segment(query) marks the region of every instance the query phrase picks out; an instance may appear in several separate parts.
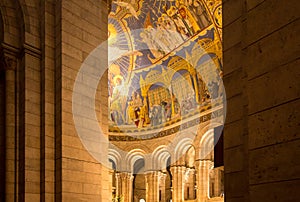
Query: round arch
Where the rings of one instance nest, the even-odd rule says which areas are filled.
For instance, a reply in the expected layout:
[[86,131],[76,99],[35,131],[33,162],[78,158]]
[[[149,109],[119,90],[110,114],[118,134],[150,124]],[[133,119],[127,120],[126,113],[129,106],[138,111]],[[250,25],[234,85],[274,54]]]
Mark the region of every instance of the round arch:
[[109,149],[108,154],[108,159],[114,162],[116,167],[116,170],[119,170],[120,169],[121,161],[122,158],[119,152],[113,149]]
[[185,164],[185,155],[188,150],[192,147],[194,147],[193,143],[193,139],[189,138],[182,138],[177,144],[175,147],[174,152],[174,161],[172,159],[172,162],[174,162],[178,161],[176,162],[183,165]]
[[166,145],[162,145],[158,147],[154,149],[154,150],[151,157],[151,166],[152,170],[161,170],[165,169],[168,165],[168,160],[171,156],[171,154],[168,149]]
[[134,169],[134,165],[136,161],[140,159],[144,159],[145,161],[145,168],[146,166],[146,162],[147,162],[145,157],[146,155],[144,154],[146,154],[144,150],[140,149],[134,149],[129,152],[128,153],[125,158],[124,165],[125,170],[129,172],[133,173]]
[[1,29],[3,29],[1,33],[2,35],[0,39],[3,47],[1,48],[5,49],[8,48],[13,49],[17,49],[21,48],[22,40],[24,36],[24,30],[22,25],[24,24],[23,13],[23,9],[21,9],[20,2],[18,1],[0,1],[0,11],[2,24]]
[[206,123],[201,128],[200,126],[198,132],[197,130],[197,135],[195,139],[194,138],[194,142],[196,150],[196,160],[202,159],[201,158],[201,154],[200,156],[202,145],[203,147],[203,142],[206,142],[207,144],[210,142],[208,142],[210,138],[213,138],[214,132],[214,128],[221,126],[223,126],[223,123],[221,122],[211,120],[213,121]]
[[214,129],[211,129],[207,131],[202,137],[199,144],[199,158],[202,159],[208,159],[208,155],[213,151],[214,147]]

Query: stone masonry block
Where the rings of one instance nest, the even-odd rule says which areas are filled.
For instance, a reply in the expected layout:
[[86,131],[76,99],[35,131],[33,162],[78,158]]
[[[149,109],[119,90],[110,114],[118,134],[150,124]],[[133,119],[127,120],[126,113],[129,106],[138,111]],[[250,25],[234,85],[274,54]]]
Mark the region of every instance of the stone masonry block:
[[225,27],[236,20],[241,17],[243,10],[243,4],[244,2],[240,0],[228,0],[223,3],[223,10],[230,10],[230,12],[223,12],[223,27]]
[[242,21],[240,17],[239,19],[235,21],[229,25],[223,28],[223,37],[227,40],[224,40],[223,46],[223,50],[225,51],[237,44],[241,42],[242,40],[242,30],[243,32],[242,25]]
[[271,182],[288,180],[295,179],[300,179],[300,164],[299,160],[300,152],[300,140],[295,140],[287,143],[274,145],[261,148],[262,149],[257,149],[249,152],[249,176],[250,184],[271,183]]
[[279,0],[267,0],[254,9],[249,11],[247,15],[247,21],[246,44],[250,44],[269,34],[282,27],[288,24],[296,19],[300,17],[298,0],[281,1]]
[[237,79],[238,80],[242,80],[242,72],[241,70],[237,70],[229,74],[225,75],[223,78],[224,86],[226,86],[225,90],[226,94],[226,98],[228,99],[238,95],[242,93],[243,91],[243,86],[241,84],[239,85],[236,84]]
[[227,102],[227,109],[226,122],[229,123],[239,120],[243,117],[243,103],[244,105],[242,98],[241,100],[242,95],[238,95],[228,99]]
[[230,48],[223,52],[224,70],[224,75],[230,74],[232,72],[242,67],[242,62],[241,43],[237,43],[236,45]]
[[299,124],[300,117],[300,113],[299,109],[300,103],[299,99],[292,102],[286,103],[288,104],[281,105],[275,108],[255,114],[249,117],[249,148],[253,149],[265,146],[293,140],[300,137],[299,129],[300,131],[300,122]]
[[295,99],[300,97],[300,72],[298,68],[300,60],[294,62],[277,68],[255,79],[249,81],[248,91],[249,105],[249,114],[257,112]]
[[229,173],[225,174],[225,178],[224,181],[226,189],[226,199],[235,198],[239,197],[244,196],[244,192],[247,191],[247,184],[246,177],[245,179],[246,173],[244,172],[236,172],[234,173]]
[[274,68],[288,63],[289,62],[293,61],[300,56],[300,50],[299,46],[295,45],[295,41],[299,37],[300,27],[300,20],[297,20],[265,38],[252,45],[247,48],[247,52],[245,56],[245,68],[247,68],[248,79],[251,79],[272,70]]
[[287,181],[277,182],[269,184],[264,184],[252,186],[250,186],[250,201],[261,202],[281,202],[285,201],[287,202],[298,201],[299,199],[299,185],[300,181],[299,179],[297,180]]
[[243,171],[244,167],[244,158],[243,145],[241,145],[236,147],[228,149],[225,149],[224,154],[224,159],[225,173],[229,173],[234,172]]
[[243,122],[242,120],[238,120],[240,121],[233,122],[229,124],[225,124],[224,131],[224,149],[225,149],[237,146],[242,144],[243,142],[242,136],[243,132],[243,128],[240,126],[244,123]]

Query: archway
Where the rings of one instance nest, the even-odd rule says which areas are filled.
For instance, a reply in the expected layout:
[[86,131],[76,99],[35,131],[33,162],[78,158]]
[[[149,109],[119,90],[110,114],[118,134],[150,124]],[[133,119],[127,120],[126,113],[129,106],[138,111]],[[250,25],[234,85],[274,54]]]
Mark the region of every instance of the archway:
[[[211,114],[217,109],[213,105],[209,96],[205,100],[205,93],[210,90],[206,85],[215,74],[215,70],[220,71],[217,61],[221,61],[222,57],[221,42],[221,26],[216,25],[215,10],[222,5],[221,1],[206,2],[202,0],[192,1],[165,1],[163,6],[155,0],[133,2],[131,6],[131,11],[127,10],[118,2],[113,3],[112,9],[110,14],[111,22],[110,26],[111,30],[115,30],[116,34],[125,30],[131,40],[126,39],[120,43],[120,48],[126,43],[131,45],[137,42],[134,53],[127,54],[133,62],[122,72],[114,72],[124,78],[127,75],[131,75],[131,89],[139,89],[139,93],[148,108],[150,120],[154,116],[153,112],[155,108],[169,107],[169,112],[163,113],[165,117],[154,119],[150,122],[152,127],[139,127],[135,130],[126,130],[135,138],[127,137],[125,133],[110,134],[117,143],[120,139],[120,145],[126,145],[126,140],[149,147],[149,152],[153,152],[150,160],[144,155],[146,165],[149,161],[160,166],[146,167],[146,188],[152,192],[144,198],[136,197],[136,188],[139,177],[135,168],[143,158],[137,157],[128,163],[131,168],[134,175],[134,193],[133,200],[138,201],[142,199],[153,201],[170,201],[194,200],[198,197],[197,188],[196,169],[200,170],[198,155],[198,145],[194,141],[197,135],[194,129],[198,123],[207,122],[213,119]],[[164,145],[165,139],[171,139],[173,148],[169,148],[171,157],[164,151],[157,152],[157,148]],[[203,69],[207,74],[202,77]],[[169,45],[176,41],[181,43]],[[117,40],[113,48],[118,46]],[[131,22],[137,22],[134,27]],[[179,33],[172,35],[171,31]],[[177,133],[177,128],[183,129]],[[204,187],[208,190],[208,184]],[[138,28],[140,32],[135,33]],[[164,183],[164,188],[160,185]],[[162,115],[160,108],[160,117]]]
[[187,168],[187,170],[185,174],[184,193],[184,196],[185,200],[195,200],[197,196],[196,195],[196,172],[195,153],[195,149],[192,145],[187,151],[185,155],[185,165]]
[[168,201],[172,201],[172,188],[173,184],[172,183],[173,179],[172,181],[171,165],[171,157],[169,157],[167,161],[166,173],[165,184],[165,201],[170,202]]
[[134,164],[133,173],[134,171],[133,178],[133,202],[138,202],[146,198],[146,188],[145,173],[144,175],[145,169],[145,160],[143,159],[138,159]]

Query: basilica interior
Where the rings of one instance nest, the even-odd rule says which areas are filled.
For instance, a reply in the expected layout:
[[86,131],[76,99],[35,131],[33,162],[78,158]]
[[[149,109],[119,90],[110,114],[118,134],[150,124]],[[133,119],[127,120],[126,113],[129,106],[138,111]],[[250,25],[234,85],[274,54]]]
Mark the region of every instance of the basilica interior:
[[290,202],[299,201],[300,167],[300,124],[300,81],[299,66],[300,0],[259,0],[0,0],[0,202],[205,202]]
[[[111,192],[113,201],[137,202],[148,201],[166,202],[175,201],[224,201],[224,172],[222,152],[214,155],[215,146],[221,138],[226,108],[224,101],[226,97],[222,81],[223,72],[222,57],[222,2],[218,0],[214,1],[191,0],[161,1],[152,0],[148,1],[137,0],[129,2],[113,1],[108,19],[108,54],[109,124],[109,136],[110,146],[108,155],[111,163]],[[218,150],[223,150],[222,143],[218,143]]]

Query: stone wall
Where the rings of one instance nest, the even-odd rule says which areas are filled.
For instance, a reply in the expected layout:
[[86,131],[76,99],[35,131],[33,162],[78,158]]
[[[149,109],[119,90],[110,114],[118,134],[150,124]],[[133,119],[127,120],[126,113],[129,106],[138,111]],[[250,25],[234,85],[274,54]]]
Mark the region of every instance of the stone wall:
[[296,190],[299,185],[299,163],[300,148],[299,133],[300,75],[298,66],[300,49],[299,45],[299,1],[295,0],[288,1],[270,0],[224,0],[223,4],[224,44],[224,79],[227,96],[228,111],[224,134],[225,158],[225,198],[227,202],[244,201],[295,201],[299,198]]
[[[5,134],[5,73],[2,71],[0,71],[0,98],[1,96],[0,103],[0,134]],[[0,179],[5,179],[5,155],[0,155],[0,160],[1,164],[0,169]],[[5,182],[6,181],[2,180],[0,182],[0,201],[3,201],[5,196]],[[0,152],[1,154],[5,154],[5,137],[4,135],[0,135]]]
[[[107,38],[107,5],[106,1],[90,0],[82,1],[72,0],[47,0],[43,1],[33,0],[20,1],[0,0],[1,11],[0,34],[1,46],[0,53],[1,57],[0,80],[1,93],[0,146],[1,157],[0,178],[0,201],[79,201],[85,200],[94,201],[108,201],[109,195],[106,187],[108,178],[106,170],[101,164],[91,157],[83,147],[75,130],[72,114],[72,87],[81,64],[91,51]],[[105,109],[107,99],[98,100],[104,106],[101,112],[106,116]],[[102,88],[99,93],[106,97],[107,93],[103,94],[106,82],[102,81]],[[102,60],[106,61],[107,57],[104,53]],[[102,119],[103,126],[107,125]]]
[[[81,143],[74,125],[72,110],[73,104],[72,99],[72,95],[76,77],[81,65],[94,49],[107,39],[107,2],[94,0],[90,1],[64,0],[62,1],[57,1],[56,7],[57,13],[61,13],[61,16],[56,15],[56,33],[59,37],[57,41],[56,54],[56,69],[58,70],[56,77],[57,88],[61,97],[56,101],[60,103],[56,108],[61,120],[57,119],[57,135],[58,145],[61,145],[61,151],[57,152],[56,158],[57,164],[57,176],[60,190],[57,190],[57,194],[61,192],[61,196],[57,195],[58,199],[64,201],[78,201],[81,199],[92,201],[108,201],[109,196],[108,191],[108,171],[88,153]],[[107,106],[107,97],[96,100],[98,103],[102,100],[101,106]],[[102,81],[102,91],[107,92],[107,85]],[[107,61],[107,52],[101,55],[101,60]],[[101,112],[106,112],[104,107]],[[103,93],[104,97],[108,93]]]

